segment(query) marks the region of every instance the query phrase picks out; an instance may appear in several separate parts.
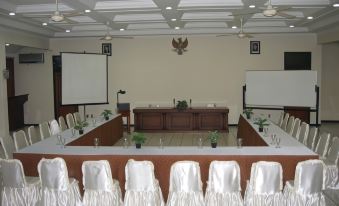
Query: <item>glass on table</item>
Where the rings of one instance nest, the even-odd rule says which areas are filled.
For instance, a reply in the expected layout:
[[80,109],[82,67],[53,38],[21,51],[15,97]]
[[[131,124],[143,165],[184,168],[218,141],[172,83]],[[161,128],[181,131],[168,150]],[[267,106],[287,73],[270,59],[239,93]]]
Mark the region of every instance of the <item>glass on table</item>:
[[92,117],[91,121],[92,119],[92,126],[95,127],[96,125],[96,119]]
[[267,137],[268,135],[268,127],[265,127],[263,128],[264,132],[264,136]]
[[62,136],[59,134],[57,134],[57,143],[55,144],[60,145],[62,144],[61,138],[62,140]]
[[98,138],[94,138],[94,147],[97,148],[99,147],[100,143],[100,139]]
[[271,143],[269,144],[274,145],[276,142],[276,134],[274,133],[272,134],[271,135]]
[[198,142],[198,148],[201,149],[203,148],[203,141],[202,137],[199,137]]
[[159,142],[159,148],[162,149],[164,148],[164,143],[162,137],[160,137]]
[[65,148],[66,146],[65,147],[66,143],[66,138],[62,137],[61,138],[60,142],[61,140],[61,144],[62,148]]
[[276,140],[276,148],[280,148],[280,141],[281,141],[280,137],[277,137]]
[[124,149],[128,148],[129,144],[127,137],[125,137],[123,141],[123,148],[126,148]]
[[76,131],[74,128],[71,128],[72,137],[75,137]]
[[242,148],[243,143],[243,139],[241,138],[237,138],[237,148],[240,148],[238,149]]

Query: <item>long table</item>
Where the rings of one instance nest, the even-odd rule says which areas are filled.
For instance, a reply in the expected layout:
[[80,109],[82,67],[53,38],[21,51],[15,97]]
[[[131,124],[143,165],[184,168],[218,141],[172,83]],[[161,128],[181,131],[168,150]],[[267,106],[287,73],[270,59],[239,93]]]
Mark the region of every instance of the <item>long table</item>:
[[[109,121],[101,123],[94,128],[87,128],[87,133],[82,136],[72,138],[69,130],[64,132],[67,144],[66,149],[56,144],[56,137],[53,136],[31,146],[23,149],[15,153],[14,157],[22,161],[26,175],[37,176],[37,165],[41,158],[48,158],[61,157],[65,159],[68,167],[69,176],[78,179],[82,185],[82,179],[81,166],[84,160],[99,160],[104,159],[110,162],[113,178],[118,179],[122,190],[124,193],[125,173],[125,165],[129,159],[142,160],[148,160],[153,162],[155,170],[155,175],[158,179],[165,198],[167,198],[169,183],[170,167],[174,162],[182,160],[190,160],[199,162],[201,171],[201,177],[205,189],[208,176],[209,166],[212,160],[235,160],[239,163],[241,170],[241,184],[243,192],[246,186],[246,181],[250,176],[250,170],[252,163],[263,160],[268,161],[276,161],[282,163],[284,181],[294,179],[294,173],[296,164],[300,161],[311,159],[318,159],[318,155],[313,152],[291,137],[274,124],[269,125],[269,130],[275,133],[282,138],[281,144],[281,148],[275,148],[275,146],[270,144],[270,138],[262,135],[256,132],[256,125],[240,116],[239,127],[240,130],[246,129],[247,130],[253,129],[253,135],[247,138],[261,138],[265,142],[267,146],[245,146],[241,148],[233,147],[220,147],[213,149],[207,146],[199,150],[196,146],[186,147],[164,147],[163,149],[156,147],[142,147],[142,149],[137,149],[133,146],[126,148],[115,146],[101,146],[95,149],[92,145],[86,146],[71,146],[76,142],[80,143],[82,138],[86,139],[92,137],[86,135],[92,132],[99,131],[101,127],[106,127],[108,123],[112,125],[121,123],[121,116],[116,116]],[[120,129],[115,128],[112,133],[121,135]],[[80,186],[81,190],[84,187]]]

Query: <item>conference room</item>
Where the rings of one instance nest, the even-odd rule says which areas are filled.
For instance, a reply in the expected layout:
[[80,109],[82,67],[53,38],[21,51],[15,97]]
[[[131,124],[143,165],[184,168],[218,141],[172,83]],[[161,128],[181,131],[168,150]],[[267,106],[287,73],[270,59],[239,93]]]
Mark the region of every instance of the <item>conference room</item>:
[[[338,110],[339,95],[336,89],[339,47],[338,40],[338,2],[330,0],[295,1],[265,0],[204,1],[196,0],[161,1],[151,0],[105,1],[5,0],[0,3],[0,59],[2,72],[0,79],[0,146],[2,179],[1,198],[2,205],[143,205],[147,203],[153,205],[292,205],[335,205],[339,205],[338,162],[339,141]],[[56,185],[50,185],[58,175],[65,178]],[[304,181],[312,179],[311,186]]]

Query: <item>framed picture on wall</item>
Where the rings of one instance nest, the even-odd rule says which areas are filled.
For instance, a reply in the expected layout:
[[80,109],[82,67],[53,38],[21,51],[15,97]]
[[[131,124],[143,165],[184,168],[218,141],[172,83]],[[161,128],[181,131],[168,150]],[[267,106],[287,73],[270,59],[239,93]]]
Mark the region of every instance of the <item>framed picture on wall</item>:
[[260,54],[260,41],[250,41],[250,54]]
[[112,52],[111,51],[111,43],[102,43],[102,54],[107,54],[105,55],[111,56]]

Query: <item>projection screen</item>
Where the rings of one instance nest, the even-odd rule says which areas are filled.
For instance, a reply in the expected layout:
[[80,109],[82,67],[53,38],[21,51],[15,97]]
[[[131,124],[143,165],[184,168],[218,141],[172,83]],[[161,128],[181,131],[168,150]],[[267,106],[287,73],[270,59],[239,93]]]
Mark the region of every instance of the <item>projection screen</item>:
[[71,105],[104,104],[108,102],[108,95],[107,64],[107,56],[100,54],[72,53],[61,53],[62,69],[62,105]]
[[246,71],[246,105],[261,106],[285,106],[308,107],[316,108],[316,94],[315,87],[317,83],[317,71]]

